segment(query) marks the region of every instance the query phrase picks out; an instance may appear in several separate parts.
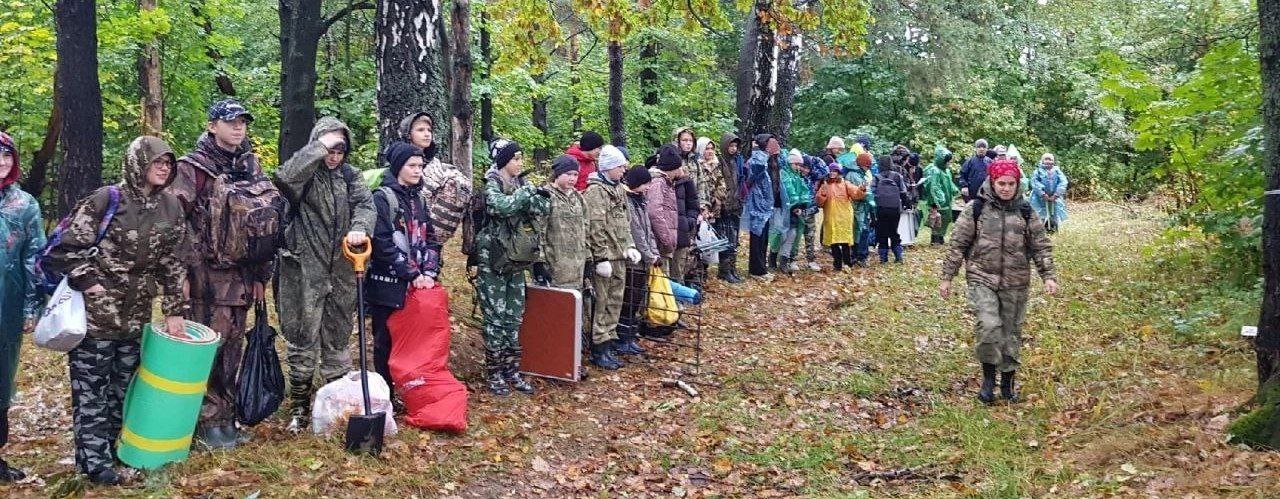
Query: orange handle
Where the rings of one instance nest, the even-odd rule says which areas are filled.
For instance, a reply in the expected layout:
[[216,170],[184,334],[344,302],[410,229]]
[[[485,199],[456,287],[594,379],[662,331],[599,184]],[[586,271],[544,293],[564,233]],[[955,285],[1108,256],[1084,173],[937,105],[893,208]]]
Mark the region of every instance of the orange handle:
[[366,268],[372,252],[372,245],[368,242],[360,246],[361,250],[358,252],[353,252],[351,247],[345,238],[342,239],[342,248],[344,256],[351,262],[356,273],[363,274]]

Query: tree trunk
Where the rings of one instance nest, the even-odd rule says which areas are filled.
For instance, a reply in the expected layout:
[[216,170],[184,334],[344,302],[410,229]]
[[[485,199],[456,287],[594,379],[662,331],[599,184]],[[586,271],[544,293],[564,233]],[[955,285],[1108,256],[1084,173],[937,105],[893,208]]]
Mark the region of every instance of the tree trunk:
[[773,131],[777,136],[781,144],[787,144],[792,124],[793,106],[798,76],[799,62],[801,55],[803,39],[800,34],[793,34],[785,37],[784,43],[780,46],[776,81],[775,102],[769,114],[768,129]]
[[279,0],[280,31],[279,38],[281,56],[280,99],[280,129],[278,138],[279,158],[284,162],[308,143],[311,129],[316,122],[315,91],[317,81],[316,60],[319,40],[323,31],[322,22],[321,2],[309,0]]
[[378,78],[377,100],[381,151],[391,142],[399,139],[398,127],[400,119],[417,112],[427,112],[434,121],[433,135],[437,141],[442,137],[448,138],[448,115],[445,77],[442,65],[442,34],[437,29],[441,13],[439,0],[377,0],[375,30],[377,38],[376,55]]
[[471,100],[471,82],[473,69],[471,60],[470,15],[470,0],[453,0],[451,18],[453,73],[451,92],[452,135],[451,148],[452,163],[463,172],[469,179],[473,179],[472,156],[472,130],[473,110]]
[[59,99],[63,120],[60,134],[64,156],[59,169],[58,216],[62,217],[69,213],[77,201],[102,185],[101,177],[103,156],[103,107],[98,72],[95,0],[58,0],[55,11],[56,43],[57,56],[55,90],[59,95],[76,97]]
[[1257,4],[1260,20],[1259,41],[1262,87],[1263,137],[1267,192],[1264,201],[1262,245],[1264,288],[1255,344],[1259,386],[1258,392],[1254,399],[1257,409],[1233,422],[1228,431],[1236,441],[1259,447],[1280,449],[1280,0],[1259,0]]
[[610,41],[608,45],[609,74],[608,93],[609,121],[611,144],[620,147],[626,147],[627,137],[625,129],[623,98],[623,54],[621,41]]
[[[144,135],[160,136],[163,131],[163,108],[164,104],[161,71],[161,63],[158,39],[151,39],[143,46],[138,59],[138,66],[141,101],[141,130]],[[138,0],[139,11],[149,12],[155,10],[157,6],[157,0]]]
[[744,21],[744,27],[736,71],[735,84],[737,129],[740,135],[749,143],[749,133],[751,128],[748,122],[750,111],[751,89],[752,89],[756,49],[759,42],[759,22],[754,4],[752,9]]
[[659,147],[663,142],[661,131],[654,129],[655,125],[654,120],[650,118],[652,114],[649,108],[658,106],[660,102],[657,68],[660,51],[660,47],[651,34],[645,33],[640,53],[640,62],[639,83],[641,94],[642,111],[639,123],[641,137],[656,138],[658,140],[650,140],[652,147]]
[[[766,132],[777,133],[777,131],[768,129],[770,115],[775,102],[775,94],[777,86],[779,48],[775,40],[775,34],[770,21],[771,0],[756,0],[752,16],[748,16],[748,26],[746,33],[756,35],[745,38],[754,39],[754,51],[748,60],[746,50],[738,63],[749,62],[749,67],[740,67],[738,85],[747,89],[745,104],[741,107],[739,120],[742,124],[742,131],[748,136]],[[748,43],[744,38],[744,49]]]
[[578,96],[577,88],[580,82],[578,65],[580,53],[580,49],[579,34],[575,33],[569,37],[568,57],[570,84],[569,88],[570,102],[571,129],[575,134],[579,134],[583,131],[582,126],[581,108]]
[[489,19],[486,11],[481,11],[480,44],[481,57],[484,64],[482,76],[486,83],[486,90],[482,93],[480,102],[481,112],[481,138],[486,146],[495,139],[495,133],[493,127],[493,105],[492,94],[488,87],[493,61],[490,40]]
[[[215,75],[215,83],[220,93],[226,96],[235,96],[237,92],[231,79],[220,66],[224,57],[215,47],[206,43],[206,55],[210,60],[209,64]],[[190,8],[193,14],[199,21],[202,32],[207,41],[213,34],[213,27],[210,17],[204,14],[202,7],[202,2],[193,2]]]
[[[550,152],[545,145],[549,134],[548,117],[548,99],[543,90],[539,88],[534,94],[532,99],[531,124],[541,133],[540,142],[534,149],[533,156],[535,164],[539,165],[543,164],[549,160]],[[533,75],[536,86],[540,87],[546,83],[549,78],[544,74]]]
[[[25,180],[22,184],[22,189],[43,201],[43,192],[45,187],[48,168],[56,152],[63,123],[60,94],[55,89],[50,114],[41,148],[33,154],[31,166],[24,176]],[[54,81],[58,82],[58,75],[55,70]]]

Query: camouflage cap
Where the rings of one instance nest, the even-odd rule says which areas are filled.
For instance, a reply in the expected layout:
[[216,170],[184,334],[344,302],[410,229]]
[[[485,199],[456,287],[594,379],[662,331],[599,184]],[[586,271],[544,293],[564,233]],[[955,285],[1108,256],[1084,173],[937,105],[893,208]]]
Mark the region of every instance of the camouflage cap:
[[208,111],[208,117],[209,121],[219,120],[224,121],[231,121],[239,117],[243,117],[250,122],[254,120],[253,115],[240,103],[234,99],[225,99],[212,104]]

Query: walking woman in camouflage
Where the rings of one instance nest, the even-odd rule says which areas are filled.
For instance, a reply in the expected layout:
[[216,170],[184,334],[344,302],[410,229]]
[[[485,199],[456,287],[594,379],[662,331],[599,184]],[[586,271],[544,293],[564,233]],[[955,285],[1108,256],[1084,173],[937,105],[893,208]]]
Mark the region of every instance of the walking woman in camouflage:
[[957,219],[952,234],[949,251],[942,264],[940,294],[945,299],[951,294],[951,282],[962,264],[966,264],[967,298],[976,319],[976,357],[982,365],[983,379],[978,398],[983,403],[993,403],[997,369],[1001,374],[1001,397],[1010,402],[1018,400],[1014,385],[1016,370],[1020,367],[1021,329],[1024,321],[1029,290],[1032,262],[1042,278],[1047,295],[1055,295],[1058,288],[1054,271],[1052,246],[1043,226],[1020,191],[1021,170],[1013,160],[997,160],[988,167],[988,177],[976,193],[976,197]]
[[[16,378],[23,331],[32,329],[40,308],[37,293],[32,281],[36,257],[45,243],[40,208],[35,198],[21,189],[17,182],[21,175],[17,149],[13,139],[0,131],[0,449],[6,444],[8,439],[8,410],[16,388]],[[0,459],[0,483],[24,479],[24,473]]]
[[[67,272],[69,287],[84,293],[88,324],[87,337],[68,354],[71,383],[76,467],[94,483],[117,484],[121,480],[113,469],[116,440],[121,431],[124,394],[139,364],[140,340],[143,324],[150,321],[157,285],[163,292],[162,307],[166,329],[173,334],[182,334],[188,304],[183,292],[187,271],[183,258],[190,250],[185,214],[178,198],[167,189],[174,180],[175,156],[167,144],[155,137],[139,137],[130,144],[124,160],[120,185],[103,187],[79,202],[70,217],[70,224],[61,242],[50,254],[54,265]],[[104,237],[95,245],[97,231],[114,191],[118,189],[119,205]]]

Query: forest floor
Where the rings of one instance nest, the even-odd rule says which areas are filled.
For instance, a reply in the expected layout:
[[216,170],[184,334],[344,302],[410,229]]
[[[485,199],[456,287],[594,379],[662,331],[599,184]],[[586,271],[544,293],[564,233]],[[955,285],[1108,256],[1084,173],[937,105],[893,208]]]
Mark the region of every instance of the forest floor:
[[[537,396],[499,399],[484,392],[478,373],[477,332],[467,324],[455,326],[455,371],[472,389],[468,431],[459,437],[402,428],[379,459],[345,454],[338,438],[292,437],[283,430],[283,413],[254,429],[254,442],[229,452],[193,452],[191,459],[117,488],[87,488],[72,472],[68,389],[64,356],[26,346],[11,443],[3,453],[35,478],[0,489],[8,497],[83,493],[90,496],[311,497],[573,497],[596,496],[754,497],[985,496],[997,497],[1208,496],[1264,497],[1280,489],[1280,455],[1250,451],[1227,444],[1223,428],[1256,388],[1251,349],[1238,335],[1239,326],[1256,319],[1256,296],[1213,284],[1197,245],[1160,238],[1163,216],[1154,206],[1074,205],[1071,219],[1054,241],[1063,294],[1050,298],[1034,287],[1026,326],[1021,404],[988,406],[975,402],[977,367],[972,357],[971,319],[960,296],[943,302],[935,293],[942,248],[912,248],[904,265],[873,266],[850,274],[809,273],[731,288],[716,280],[703,315],[704,363],[698,399],[660,383],[675,364],[654,360],[573,384],[539,380]],[[470,287],[458,278],[449,283],[456,317],[470,316]],[[665,356],[680,357],[689,353],[657,347]]]

